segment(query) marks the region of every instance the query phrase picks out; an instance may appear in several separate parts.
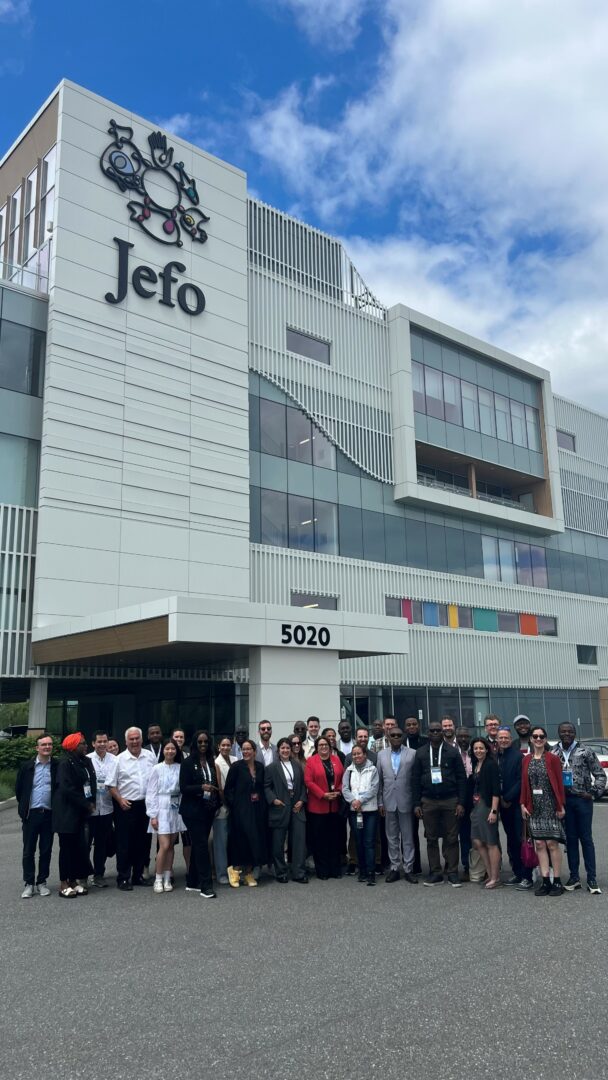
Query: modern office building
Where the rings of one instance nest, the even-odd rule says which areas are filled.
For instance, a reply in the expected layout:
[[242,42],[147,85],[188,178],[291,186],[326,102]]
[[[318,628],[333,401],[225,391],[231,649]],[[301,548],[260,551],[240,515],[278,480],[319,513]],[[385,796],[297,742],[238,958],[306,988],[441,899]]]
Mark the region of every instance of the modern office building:
[[62,82],[0,164],[0,700],[30,699],[30,726],[58,732],[106,724],[118,734],[131,722],[231,730],[236,722],[270,718],[279,734],[312,712],[334,725],[342,715],[369,722],[389,712],[432,718],[448,713],[473,727],[491,710],[510,720],[520,711],[551,726],[569,717],[585,736],[608,728],[604,679],[608,670],[608,418],[553,395],[548,371],[401,305],[387,308],[367,288],[339,241],[249,197],[244,173],[73,84]]

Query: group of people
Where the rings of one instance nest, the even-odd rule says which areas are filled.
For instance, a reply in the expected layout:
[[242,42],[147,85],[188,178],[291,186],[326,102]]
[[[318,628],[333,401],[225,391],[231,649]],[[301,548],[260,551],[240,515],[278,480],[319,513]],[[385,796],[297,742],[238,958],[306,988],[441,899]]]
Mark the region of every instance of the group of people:
[[[66,736],[59,761],[53,757],[53,740],[46,734],[37,738],[37,756],[20,767],[15,791],[23,827],[23,898],[49,895],[48,880],[54,833],[59,837],[59,897],[72,899],[107,886],[106,862],[115,853],[117,887],[124,891],[150,885],[157,894],[173,891],[175,846],[181,842],[186,870],[186,888],[209,900],[216,897],[213,876],[219,885],[256,887],[264,867],[279,883],[307,884],[312,866],[319,881],[356,873],[360,882],[375,887],[379,872],[390,885],[401,878],[415,886],[422,872],[419,827],[423,824],[429,868],[423,884],[430,887],[448,882],[453,888],[475,879],[490,891],[502,884],[524,891],[533,889],[531,862],[539,864],[536,896],[554,896],[580,889],[580,847],[583,854],[588,892],[599,893],[592,831],[593,803],[606,789],[606,776],[593,750],[578,741],[572,723],[559,724],[557,745],[550,748],[546,730],[521,714],[514,721],[515,734],[494,715],[488,715],[483,735],[472,736],[448,716],[431,724],[423,737],[417,718],[408,717],[401,728],[394,717],[353,731],[348,720],[322,730],[318,716],[295,722],[292,734],[272,743],[272,724],[261,721],[256,742],[239,726],[233,738],[222,736],[214,750],[209,732],[198,729],[187,749],[185,731],[176,728],[165,741],[158,725],[148,727],[148,744],[137,726],[125,731],[125,751],[101,729],[94,734],[91,753],[81,732]],[[504,831],[512,876],[503,881],[499,820]],[[567,848],[569,879],[561,880],[562,846]],[[155,855],[154,875],[148,870]]]

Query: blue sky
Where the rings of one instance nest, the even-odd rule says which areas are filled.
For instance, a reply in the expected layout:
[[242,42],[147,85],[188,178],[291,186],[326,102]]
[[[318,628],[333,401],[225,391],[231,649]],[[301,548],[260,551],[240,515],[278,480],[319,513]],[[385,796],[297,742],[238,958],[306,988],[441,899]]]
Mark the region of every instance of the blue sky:
[[372,289],[387,303],[400,301],[551,368],[555,389],[608,413],[608,4],[601,0],[443,0],[207,0],[188,8],[152,0],[137,8],[112,0],[86,7],[72,0],[0,0],[0,147],[5,150],[63,75],[133,110],[247,170],[251,190],[261,198],[343,238],[350,255]]

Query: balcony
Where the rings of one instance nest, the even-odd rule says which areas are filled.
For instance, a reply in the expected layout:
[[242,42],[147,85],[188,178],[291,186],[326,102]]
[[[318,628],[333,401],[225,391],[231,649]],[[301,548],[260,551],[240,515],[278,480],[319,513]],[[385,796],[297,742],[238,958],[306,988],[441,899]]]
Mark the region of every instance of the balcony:
[[47,295],[48,291],[50,248],[50,240],[32,255],[26,264],[22,265],[0,261],[0,282],[5,281],[11,284],[29,289],[40,294]]

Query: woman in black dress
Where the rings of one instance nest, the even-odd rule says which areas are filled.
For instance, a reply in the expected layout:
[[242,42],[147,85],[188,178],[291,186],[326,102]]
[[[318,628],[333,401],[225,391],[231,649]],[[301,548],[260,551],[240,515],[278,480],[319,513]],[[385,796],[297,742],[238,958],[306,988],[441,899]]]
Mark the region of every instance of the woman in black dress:
[[500,800],[500,777],[498,767],[486,739],[477,736],[471,743],[472,772],[467,781],[472,804],[471,821],[471,839],[475,848],[481,855],[488,877],[485,888],[494,890],[500,883],[500,867],[501,857],[498,832],[498,808]]
[[244,883],[251,887],[258,886],[253,872],[254,868],[267,862],[267,806],[264,794],[264,765],[255,761],[256,743],[246,738],[241,745],[243,759],[230,765],[224,789],[224,801],[228,808],[228,855],[229,865],[227,869],[229,884],[233,887],[240,887],[242,872]]

